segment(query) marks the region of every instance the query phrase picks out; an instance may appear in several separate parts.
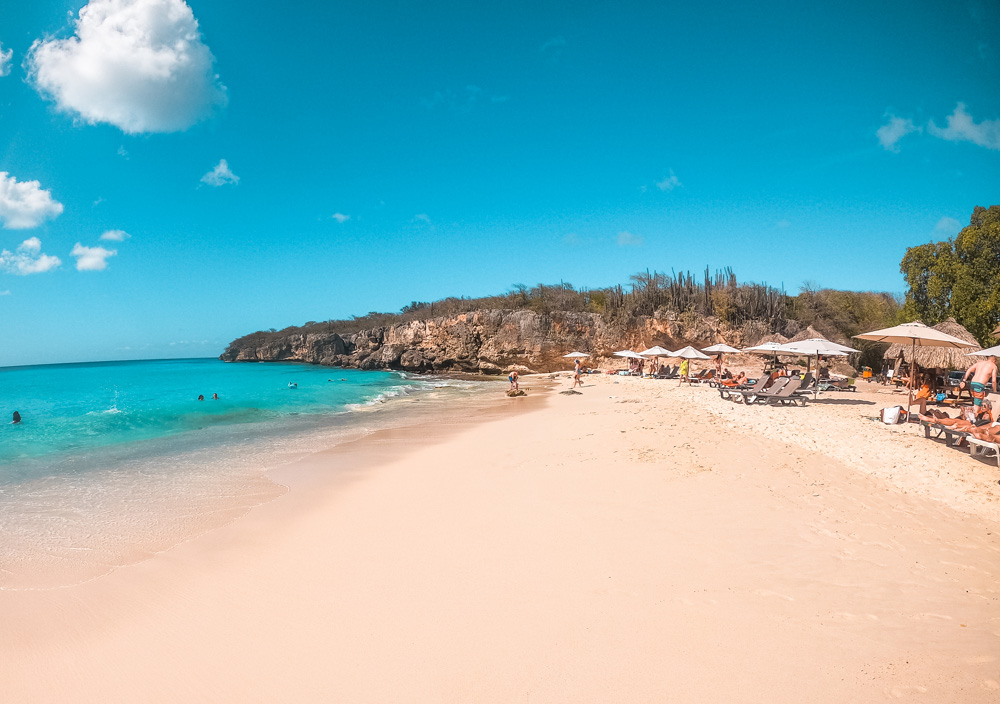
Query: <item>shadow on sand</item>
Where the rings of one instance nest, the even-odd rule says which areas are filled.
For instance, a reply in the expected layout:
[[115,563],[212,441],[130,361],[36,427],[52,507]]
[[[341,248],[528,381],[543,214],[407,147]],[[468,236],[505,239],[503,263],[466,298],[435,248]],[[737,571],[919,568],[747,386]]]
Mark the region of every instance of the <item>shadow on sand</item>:
[[823,398],[815,399],[809,398],[808,402],[811,406],[812,404],[821,405],[877,405],[875,401],[860,399],[838,398]]

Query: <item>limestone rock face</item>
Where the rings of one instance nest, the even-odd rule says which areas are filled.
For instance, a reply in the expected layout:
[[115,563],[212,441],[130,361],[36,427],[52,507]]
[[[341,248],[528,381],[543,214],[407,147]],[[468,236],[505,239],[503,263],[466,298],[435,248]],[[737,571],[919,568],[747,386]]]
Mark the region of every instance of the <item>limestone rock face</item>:
[[342,336],[334,332],[256,333],[234,341],[219,358],[225,361],[293,361],[362,369],[399,369],[414,372],[443,371],[492,374],[501,374],[515,369],[521,372],[543,372],[569,369],[570,363],[561,356],[573,350],[591,352],[597,357],[608,357],[615,351],[628,348],[639,350],[657,344],[674,350],[689,344],[704,345],[725,341],[735,344],[749,344],[738,331],[721,331],[718,321],[713,318],[687,319],[683,316],[645,316],[626,328],[611,324],[600,314],[565,312],[542,314],[527,310],[480,310],[463,314],[376,328]]

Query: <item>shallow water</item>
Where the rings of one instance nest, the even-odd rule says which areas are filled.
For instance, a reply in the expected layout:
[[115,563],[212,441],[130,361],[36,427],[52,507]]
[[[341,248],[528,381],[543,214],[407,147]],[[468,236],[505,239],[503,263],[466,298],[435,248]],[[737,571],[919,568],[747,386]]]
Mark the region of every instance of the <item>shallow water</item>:
[[487,385],[477,382],[411,376],[392,372],[367,372],[287,363],[229,364],[210,359],[58,365],[0,369],[0,410],[7,418],[16,408],[24,419],[17,426],[5,419],[0,429],[0,588],[50,587],[88,579],[167,548],[192,535],[224,523],[285,491],[266,477],[267,470],[341,442],[402,421],[416,411],[477,396]]

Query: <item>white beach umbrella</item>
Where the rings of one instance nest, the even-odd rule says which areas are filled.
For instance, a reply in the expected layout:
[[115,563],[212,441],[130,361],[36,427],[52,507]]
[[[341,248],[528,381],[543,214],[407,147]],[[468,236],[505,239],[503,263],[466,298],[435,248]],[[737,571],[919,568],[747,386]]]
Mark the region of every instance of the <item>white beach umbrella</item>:
[[618,351],[613,353],[613,357],[614,356],[632,359],[645,359],[642,355],[630,350],[624,350],[622,351]]
[[775,354],[781,351],[782,346],[781,343],[773,342],[768,342],[752,347],[744,348],[742,352],[762,353],[769,354]]
[[[817,357],[817,370],[819,370],[819,358],[823,356],[846,356],[859,350],[835,343],[824,338],[814,338],[805,340],[785,343],[781,345],[782,350],[793,353],[807,356],[807,373],[810,368],[811,357]],[[814,393],[814,399],[818,394],[818,378]]]
[[674,356],[672,352],[660,346],[654,346],[640,353],[639,354],[645,357],[667,357]]
[[591,354],[574,351],[562,356],[564,358],[585,358],[591,356]]
[[740,350],[723,343],[720,343],[706,348],[702,348],[701,352],[716,354],[728,353],[732,354],[741,352]]
[[[691,346],[687,346],[672,353],[671,356],[689,360],[698,359],[710,359],[710,356],[704,354],[700,351]],[[686,377],[689,381],[690,375],[690,367],[689,365]]]
[[723,363],[723,354],[727,353],[732,354],[741,352],[740,350],[724,343],[720,343],[701,349],[702,352],[719,355],[719,359],[718,364],[720,368]]
[[[914,359],[915,347],[975,347],[976,345],[927,326],[918,321],[903,324],[853,336],[859,339],[890,343],[911,344],[911,359]],[[912,369],[910,375],[909,403],[912,404],[912,388],[915,375]],[[917,366],[914,360],[913,366]]]
[[1000,356],[1000,345],[970,353],[969,352],[969,356],[982,356],[986,357],[991,356]]

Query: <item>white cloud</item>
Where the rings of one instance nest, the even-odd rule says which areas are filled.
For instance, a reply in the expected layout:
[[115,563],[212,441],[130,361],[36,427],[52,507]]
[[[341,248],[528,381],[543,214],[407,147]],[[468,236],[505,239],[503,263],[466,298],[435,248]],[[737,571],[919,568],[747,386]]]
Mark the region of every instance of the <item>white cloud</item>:
[[80,12],[74,23],[75,35],[65,39],[48,38],[34,41],[27,58],[29,79],[39,92],[55,101],[57,108],[90,123],[109,123],[128,133],[169,132],[184,130],[208,115],[214,107],[226,105],[226,90],[213,71],[214,57],[202,40],[197,21],[185,0],[91,0]]
[[671,191],[675,188],[682,185],[672,168],[669,174],[664,180],[656,183],[657,188],[662,191]]
[[95,271],[104,270],[107,265],[107,259],[117,254],[117,250],[109,250],[102,247],[90,247],[82,246],[78,241],[71,252],[71,255],[77,259],[76,268],[79,271]]
[[232,172],[229,167],[226,159],[222,159],[213,169],[201,177],[202,182],[215,187],[222,186],[228,183],[235,185],[239,183],[239,177]]
[[889,115],[889,121],[878,129],[876,133],[880,143],[885,150],[898,153],[899,149],[898,144],[899,140],[908,134],[915,132],[921,132],[922,128],[914,124],[912,120],[908,118],[900,118],[893,115]]
[[127,160],[128,160],[129,156],[127,150],[126,151],[123,145],[118,147],[117,154]]
[[6,296],[11,294],[10,290],[2,290],[4,291],[0,291],[0,296]]
[[342,224],[349,220],[351,216],[341,213],[333,213],[332,218]]
[[956,235],[962,228],[961,222],[954,218],[945,216],[941,218],[935,226],[934,231],[934,235],[939,236],[950,237]]
[[617,237],[617,242],[619,246],[643,246],[644,240],[642,236],[634,234],[628,231],[621,231]]
[[37,273],[43,273],[60,266],[62,262],[58,257],[47,255],[41,252],[41,242],[36,236],[22,242],[13,253],[5,249],[0,252],[0,271],[21,275],[27,275]]
[[9,75],[11,71],[11,61],[13,54],[13,50],[9,49],[6,51],[3,50],[2,43],[0,43],[0,77]]
[[413,220],[416,222],[420,222],[430,224],[431,220],[429,216],[425,213],[419,213],[414,216]]
[[124,230],[107,230],[100,236],[100,240],[107,241],[114,241],[121,242],[128,239],[132,236]]
[[39,181],[29,181],[19,182],[5,171],[0,171],[0,223],[7,229],[24,229],[38,227],[44,220],[54,218],[63,212],[63,205],[52,198],[50,191],[41,189]]
[[947,126],[943,128],[938,127],[932,120],[928,125],[928,132],[937,137],[951,141],[967,141],[994,150],[1000,150],[1000,119],[992,120],[985,120],[977,124],[972,117],[966,110],[966,106],[962,103],[958,103],[953,113],[946,118]]

